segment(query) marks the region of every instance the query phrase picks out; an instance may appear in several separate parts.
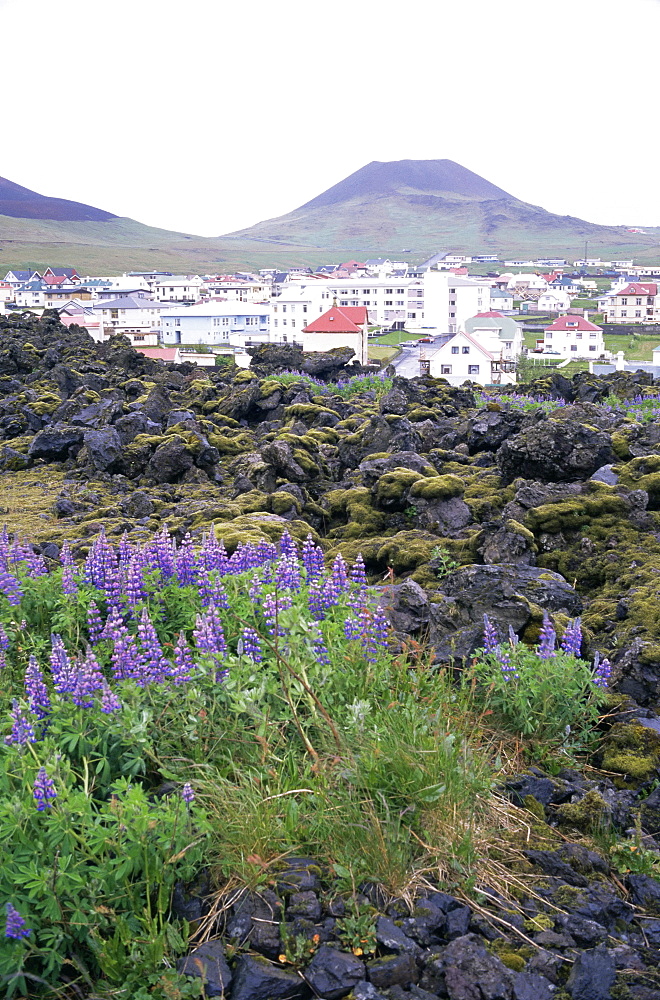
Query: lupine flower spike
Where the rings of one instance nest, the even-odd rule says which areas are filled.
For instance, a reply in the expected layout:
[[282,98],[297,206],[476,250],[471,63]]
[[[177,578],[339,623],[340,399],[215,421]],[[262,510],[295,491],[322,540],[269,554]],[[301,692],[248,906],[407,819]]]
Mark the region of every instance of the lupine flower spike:
[[18,940],[19,939],[27,938],[31,934],[31,929],[27,927],[24,919],[16,908],[9,902],[6,903],[6,921],[5,934],[6,938]]
[[48,776],[45,768],[41,767],[37,773],[34,783],[33,790],[33,796],[37,806],[37,811],[43,811],[52,806],[52,802],[57,796],[53,780]]

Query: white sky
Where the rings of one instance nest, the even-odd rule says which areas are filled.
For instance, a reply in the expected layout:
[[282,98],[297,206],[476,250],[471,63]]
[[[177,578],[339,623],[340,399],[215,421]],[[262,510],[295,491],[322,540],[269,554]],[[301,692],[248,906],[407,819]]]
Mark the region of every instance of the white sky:
[[522,199],[556,212],[606,224],[660,225],[657,163],[660,153],[658,128],[660,0],[398,0],[360,0],[351,4],[275,0],[71,0],[55,7],[51,0],[0,0],[0,63],[4,91],[0,175],[44,194],[77,200],[160,227],[204,235],[219,235],[292,210],[371,160],[451,158]]

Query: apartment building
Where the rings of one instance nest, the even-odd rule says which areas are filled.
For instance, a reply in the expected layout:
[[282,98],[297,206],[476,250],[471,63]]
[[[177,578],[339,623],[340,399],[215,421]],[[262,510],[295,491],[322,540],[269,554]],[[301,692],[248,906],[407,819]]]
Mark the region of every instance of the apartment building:
[[660,297],[657,284],[653,282],[632,282],[615,291],[612,295],[601,300],[603,307],[605,322],[629,324],[633,323],[656,322],[660,321]]

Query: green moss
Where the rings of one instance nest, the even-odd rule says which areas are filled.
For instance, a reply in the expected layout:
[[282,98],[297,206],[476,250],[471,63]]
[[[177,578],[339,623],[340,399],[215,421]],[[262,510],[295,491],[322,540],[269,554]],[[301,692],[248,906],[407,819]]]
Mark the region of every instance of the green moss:
[[237,455],[250,450],[253,444],[253,437],[247,432],[243,432],[235,435],[214,433],[208,435],[209,444],[216,448],[223,455]]
[[59,396],[53,393],[45,393],[36,401],[27,404],[30,409],[37,415],[51,414],[61,405],[62,401]]
[[322,413],[330,413],[339,418],[338,412],[326,406],[301,403],[296,403],[285,407],[285,418],[288,420],[292,418],[296,418],[313,421],[319,417]]
[[411,498],[416,497],[426,500],[445,500],[462,495],[465,488],[463,481],[456,476],[450,475],[437,475],[429,478],[419,479],[413,483],[410,493]]
[[498,956],[501,962],[508,968],[517,972],[522,972],[526,966],[526,961],[522,956],[513,951],[501,951]]
[[302,448],[295,448],[293,451],[293,458],[298,463],[305,473],[311,476],[318,476],[320,472],[319,466],[315,463],[308,453]]
[[398,532],[383,543],[378,551],[378,559],[380,563],[392,568],[397,575],[413,571],[430,561],[433,548],[437,545],[437,537],[431,535],[421,531],[410,530]]
[[375,494],[378,503],[390,503],[402,500],[413,484],[421,478],[420,473],[404,468],[396,468],[380,477],[375,488]]
[[420,422],[429,419],[433,420],[437,418],[438,414],[433,410],[426,407],[416,407],[409,411],[406,415],[411,422]]
[[233,378],[233,383],[236,385],[241,385],[255,381],[257,377],[254,372],[244,369],[235,374]]
[[276,492],[271,495],[269,499],[270,508],[273,513],[280,515],[287,514],[293,507],[299,515],[302,510],[302,505],[299,500],[290,493],[282,492]]
[[601,751],[601,766],[604,770],[614,772],[621,775],[629,782],[644,782],[657,775],[660,764],[660,738],[657,733],[647,727],[638,724],[616,723],[608,733]]
[[608,813],[607,806],[601,795],[593,790],[589,790],[580,801],[573,803],[566,803],[559,806],[557,810],[558,821],[562,824],[576,828],[585,832],[592,832],[600,830],[606,825]]
[[541,821],[545,821],[545,811],[543,805],[531,795],[526,795],[523,800],[524,807]]
[[608,492],[593,497],[581,496],[574,499],[541,505],[528,511],[526,517],[527,522],[534,532],[557,533],[564,531],[578,530],[590,524],[591,520],[602,520],[604,516],[609,514],[621,517],[626,516],[626,506],[622,498],[616,495],[611,487],[606,487]]
[[524,921],[525,930],[529,933],[538,933],[546,930],[550,930],[554,928],[554,919],[545,914],[539,914]]

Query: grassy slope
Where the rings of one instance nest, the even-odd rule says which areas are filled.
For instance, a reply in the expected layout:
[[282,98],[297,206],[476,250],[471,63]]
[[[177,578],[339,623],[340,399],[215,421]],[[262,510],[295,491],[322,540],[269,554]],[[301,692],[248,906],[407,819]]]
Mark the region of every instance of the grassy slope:
[[105,222],[64,222],[16,219],[0,215],[0,273],[21,266],[74,265],[83,273],[109,273],[152,268],[188,273],[288,265],[317,264],[353,256],[399,255],[404,247],[413,249],[407,260],[414,263],[437,251],[460,248],[470,252],[498,252],[501,256],[546,254],[571,258],[583,254],[586,238],[592,251],[604,258],[626,256],[642,262],[656,260],[660,252],[660,230],[651,230],[648,235],[632,235],[621,228],[597,226],[574,219],[556,216],[516,200],[481,202],[455,197],[432,197],[429,205],[423,199],[399,196],[370,199],[356,198],[329,208],[303,209],[228,236],[207,238],[161,230],[123,217]]

